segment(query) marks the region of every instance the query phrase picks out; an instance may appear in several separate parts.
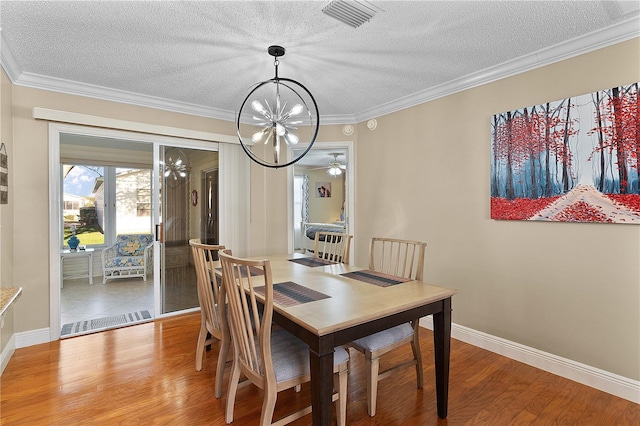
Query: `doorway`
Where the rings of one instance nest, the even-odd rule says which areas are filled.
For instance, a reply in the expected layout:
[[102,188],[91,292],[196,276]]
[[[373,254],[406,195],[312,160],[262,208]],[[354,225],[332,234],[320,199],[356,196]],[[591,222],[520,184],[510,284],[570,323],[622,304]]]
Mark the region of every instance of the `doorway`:
[[[352,140],[342,142],[325,142],[315,144],[309,152],[291,168],[289,179],[290,206],[289,223],[289,251],[308,252],[313,246],[313,242],[305,231],[305,223],[318,223],[327,224],[332,227],[341,226],[347,234],[354,235],[355,226],[354,219],[355,182],[354,180],[355,172],[354,149]],[[355,257],[355,244],[351,244],[350,259]],[[338,165],[339,172],[330,169],[332,163]],[[307,146],[296,146],[295,150],[290,151],[305,150]]]
[[[207,239],[200,224],[202,204],[198,202],[198,194],[203,193],[205,170],[211,182],[217,182],[218,162],[217,143],[202,143],[161,136],[135,134],[128,132],[63,125],[54,125],[61,128],[52,133],[51,170],[61,170],[52,174],[51,192],[52,206],[59,202],[60,208],[51,210],[51,230],[64,229],[65,220],[73,215],[74,231],[84,224],[91,225],[92,232],[81,235],[79,248],[93,256],[80,256],[69,256],[59,263],[61,250],[69,249],[64,232],[51,232],[51,296],[50,331],[52,340],[61,337],[63,327],[71,319],[62,316],[63,310],[75,309],[87,317],[74,319],[98,324],[99,330],[126,325],[112,319],[127,316],[141,321],[198,308],[197,293],[188,243],[191,238]],[[109,280],[103,285],[101,252],[115,242],[115,236],[123,233],[148,234],[155,240],[159,240],[157,224],[163,226],[162,241],[153,242],[153,260],[146,280],[140,277]],[[65,172],[69,172],[70,165],[94,171],[93,177],[87,180],[92,192],[88,195],[69,197],[63,184]],[[217,193],[210,192],[209,197],[209,215],[217,221],[218,214],[210,212],[220,204],[212,199]],[[85,278],[62,280],[79,268]],[[86,271],[93,269],[92,285]],[[169,169],[170,156],[174,170]],[[182,157],[174,155],[179,150]]]

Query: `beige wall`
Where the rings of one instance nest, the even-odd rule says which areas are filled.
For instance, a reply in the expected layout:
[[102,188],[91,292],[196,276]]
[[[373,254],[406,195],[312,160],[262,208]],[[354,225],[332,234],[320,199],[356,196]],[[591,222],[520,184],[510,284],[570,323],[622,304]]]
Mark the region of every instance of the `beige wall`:
[[[454,322],[462,325],[634,379],[640,379],[640,227],[619,225],[501,222],[489,219],[490,117],[495,113],[638,81],[640,77],[640,43],[638,39],[378,118],[378,128],[372,132],[361,122],[354,133],[356,198],[355,225],[356,264],[366,264],[369,240],[373,235],[418,239],[428,242],[426,280],[460,290],[454,299]],[[31,118],[34,106],[231,135],[235,134],[233,123],[15,86],[13,90],[13,194],[27,194],[12,198],[11,212],[20,212],[12,229],[22,230],[19,238],[5,232],[5,210],[2,210],[2,265],[8,262],[15,282],[23,287],[23,294],[14,316],[17,333],[49,327],[49,256],[47,243],[33,244],[48,239],[48,124]],[[270,254],[287,251],[287,169],[267,169],[251,163],[250,255]],[[320,130],[319,141],[344,141],[340,126],[326,126]],[[13,260],[5,249],[5,236],[13,241]]]
[[13,261],[12,251],[13,231],[13,212],[12,203],[14,199],[13,182],[14,184],[13,173],[14,171],[12,123],[12,86],[10,81],[3,70],[0,67],[0,142],[5,144],[8,156],[9,176],[9,204],[0,205],[0,282],[3,288],[14,285],[12,281]]
[[[12,85],[4,71],[0,68],[0,142],[4,143],[8,154],[9,186],[9,203],[0,205],[0,287],[8,287],[20,285],[13,280],[13,248],[14,228],[13,224],[14,210],[12,205],[15,199],[14,194],[14,171],[12,121]],[[5,350],[7,344],[14,333],[14,307],[11,307],[5,314],[4,326],[0,330],[0,353]]]
[[453,301],[453,322],[464,326],[637,380],[640,374],[640,226],[624,225],[496,221],[490,219],[490,121],[493,114],[640,81],[640,39],[631,41],[463,92],[380,118],[375,132],[367,131],[364,123],[360,124],[356,163],[356,264],[365,264],[368,240],[373,236],[390,236],[422,240],[428,242],[425,280],[459,290]]
[[[326,169],[308,171],[309,179],[309,222],[330,223],[340,220],[340,216],[344,199],[344,174],[337,177],[333,177],[326,173]],[[323,198],[317,197],[316,183],[330,183],[331,189],[331,198]]]

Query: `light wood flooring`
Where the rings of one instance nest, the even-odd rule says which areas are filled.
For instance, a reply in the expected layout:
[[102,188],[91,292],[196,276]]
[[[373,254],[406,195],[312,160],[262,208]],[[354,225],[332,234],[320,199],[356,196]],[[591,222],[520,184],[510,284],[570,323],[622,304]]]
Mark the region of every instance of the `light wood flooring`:
[[[199,314],[188,314],[128,327],[17,349],[0,378],[0,425],[223,425],[225,398],[217,399],[213,397],[217,344],[206,355],[203,370],[197,373],[194,368],[195,346],[200,319]],[[367,415],[364,364],[359,353],[351,350],[347,416],[348,425],[594,425],[640,425],[640,406],[630,402],[456,340],[452,340],[449,410],[448,419],[439,419],[436,414],[432,333],[422,328],[421,341],[424,360],[425,384],[424,389],[416,389],[414,371],[407,369],[380,382],[377,413],[372,419]],[[252,385],[239,389],[234,425],[257,425],[263,393]],[[276,417],[309,402],[309,388],[305,385],[300,393],[287,391],[279,395],[276,411]],[[409,350],[402,348],[388,355],[397,358],[409,356]],[[292,425],[310,425],[311,417],[307,415]]]

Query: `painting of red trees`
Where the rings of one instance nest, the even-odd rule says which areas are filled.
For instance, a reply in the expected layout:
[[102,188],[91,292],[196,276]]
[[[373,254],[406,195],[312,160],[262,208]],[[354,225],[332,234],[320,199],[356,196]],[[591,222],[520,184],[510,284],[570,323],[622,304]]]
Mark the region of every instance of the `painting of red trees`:
[[491,124],[491,219],[640,224],[640,113],[639,82],[592,93],[494,115]]

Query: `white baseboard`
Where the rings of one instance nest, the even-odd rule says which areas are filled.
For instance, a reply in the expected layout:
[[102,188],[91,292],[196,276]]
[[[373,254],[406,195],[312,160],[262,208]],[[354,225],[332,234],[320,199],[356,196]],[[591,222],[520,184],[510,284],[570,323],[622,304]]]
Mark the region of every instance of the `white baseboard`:
[[[568,359],[532,348],[524,345],[494,336],[460,325],[452,324],[451,337],[467,343],[504,356],[554,374],[636,403],[640,404],[640,381],[631,379]],[[421,318],[420,325],[428,329],[433,330],[432,316]]]
[[27,332],[17,333],[13,334],[0,355],[0,375],[1,375],[13,354],[17,348],[21,348],[43,343],[46,343],[50,341],[50,332],[49,328],[45,328],[41,329],[33,330]]
[[11,336],[11,337],[0,355],[0,377],[4,370],[15,350],[15,334]]
[[25,332],[15,333],[16,348],[26,347],[38,344],[50,342],[51,341],[50,330],[49,328],[43,328],[41,329],[32,330]]

